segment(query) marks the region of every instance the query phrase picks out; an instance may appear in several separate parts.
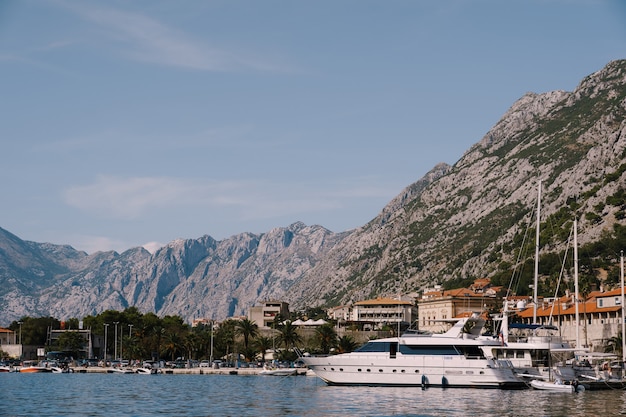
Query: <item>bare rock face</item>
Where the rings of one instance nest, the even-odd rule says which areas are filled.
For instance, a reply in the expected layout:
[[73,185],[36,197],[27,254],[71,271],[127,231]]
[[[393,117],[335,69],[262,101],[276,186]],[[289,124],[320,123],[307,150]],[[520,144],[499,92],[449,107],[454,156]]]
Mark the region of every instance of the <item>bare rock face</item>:
[[[515,250],[510,246],[526,225],[534,207],[539,179],[544,186],[542,218],[559,215],[579,217],[579,240],[582,244],[603,239],[615,224],[626,225],[623,192],[626,182],[626,61],[615,61],[585,78],[573,92],[556,91],[542,94],[527,93],[508,110],[499,122],[454,165],[439,164],[422,178],[405,189],[364,226],[348,232],[334,233],[320,226],[308,226],[299,222],[258,235],[244,233],[219,242],[209,236],[173,241],[152,255],[140,247],[121,253],[110,252],[88,255],[67,246],[27,242],[0,228],[0,318],[6,323],[24,316],[82,317],[109,309],[120,310],[130,306],[160,315],[179,315],[188,321],[202,317],[220,319],[246,313],[258,300],[281,299],[290,302],[293,308],[323,305],[332,306],[383,294],[414,291],[451,278],[492,276],[503,263],[515,263]],[[546,252],[557,243],[549,242],[541,249]]]

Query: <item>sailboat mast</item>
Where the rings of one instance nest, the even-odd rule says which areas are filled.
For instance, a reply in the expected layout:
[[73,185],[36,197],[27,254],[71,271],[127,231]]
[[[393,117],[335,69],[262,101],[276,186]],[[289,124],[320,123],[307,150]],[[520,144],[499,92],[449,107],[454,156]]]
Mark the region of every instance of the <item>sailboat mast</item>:
[[578,265],[578,254],[577,231],[577,219],[575,216],[573,227],[573,237],[574,241],[573,245],[574,257],[574,274],[575,292],[574,296],[575,300],[575,313],[576,327],[575,325],[576,333],[576,348],[580,350],[580,333],[579,310],[579,288]]
[[533,303],[534,307],[533,314],[533,323],[537,323],[538,294],[538,276],[539,254],[540,225],[541,196],[541,180],[539,180],[538,189],[537,205],[536,216],[536,231],[535,254],[534,274],[533,297]]
[[620,277],[622,281],[622,361],[626,362],[626,317],[624,317],[624,311],[626,311],[626,306],[624,306],[624,251],[621,251],[619,260],[620,272]]

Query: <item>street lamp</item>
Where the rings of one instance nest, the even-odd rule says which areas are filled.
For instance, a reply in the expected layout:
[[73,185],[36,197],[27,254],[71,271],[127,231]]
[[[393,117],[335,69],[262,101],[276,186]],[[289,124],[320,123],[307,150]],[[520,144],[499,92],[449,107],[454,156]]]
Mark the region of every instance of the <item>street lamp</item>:
[[20,347],[19,348],[20,356],[20,360],[22,359],[23,355],[22,336],[22,326],[23,322],[21,321],[18,322],[19,326],[19,342]]
[[108,328],[109,324],[107,323],[104,324],[105,329],[105,333],[104,352],[104,365],[106,368],[107,360],[107,340]]
[[114,359],[116,360],[118,359],[117,352],[117,327],[119,323],[120,322],[114,322],[115,328],[115,332],[114,349]]
[[211,321],[211,330],[210,349],[210,361],[211,367],[213,364],[213,345],[214,341],[213,337],[214,329],[214,323],[212,319]]

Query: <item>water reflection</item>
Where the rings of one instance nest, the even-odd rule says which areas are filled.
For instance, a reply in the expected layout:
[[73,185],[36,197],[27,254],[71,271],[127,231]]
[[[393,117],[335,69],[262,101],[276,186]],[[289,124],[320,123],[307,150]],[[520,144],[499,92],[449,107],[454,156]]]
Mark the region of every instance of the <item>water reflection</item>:
[[0,374],[0,400],[3,416],[177,416],[299,416],[310,417],[333,416],[499,416],[563,416],[626,415],[626,392],[619,390],[564,394],[528,390],[512,391],[465,389],[366,387],[330,387],[313,377],[280,377],[193,375],[160,375],[156,376],[93,374]]

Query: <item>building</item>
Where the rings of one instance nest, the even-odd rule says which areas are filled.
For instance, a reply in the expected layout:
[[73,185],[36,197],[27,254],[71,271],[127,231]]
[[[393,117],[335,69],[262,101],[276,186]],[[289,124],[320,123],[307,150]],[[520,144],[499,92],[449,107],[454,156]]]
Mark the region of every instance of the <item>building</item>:
[[16,332],[12,331],[12,330],[0,327],[0,350],[10,357],[13,358],[21,358],[23,354],[23,347]]
[[260,305],[256,305],[250,308],[248,315],[248,319],[255,322],[259,327],[265,329],[272,328],[276,317],[280,316],[283,320],[289,318],[289,304],[285,302],[273,300],[260,302]]
[[17,344],[17,339],[16,332],[12,331],[12,330],[0,327],[0,345]]
[[351,320],[352,307],[347,305],[332,307],[327,310],[327,316],[331,319],[340,322],[344,323]]
[[[551,324],[557,326],[563,338],[571,343],[576,347],[588,348],[594,351],[602,350],[609,340],[621,334],[622,304],[621,288],[609,291],[600,290],[590,293],[586,298],[578,303],[578,321],[576,317],[576,306],[573,294],[566,291],[566,295],[554,300],[545,300],[537,306],[537,324]],[[533,305],[529,304],[517,312],[517,319],[523,323],[533,323],[535,314]]]
[[349,322],[357,323],[365,330],[370,330],[379,329],[386,325],[394,328],[398,325],[404,329],[410,326],[417,318],[417,308],[413,302],[400,299],[386,298],[376,298],[357,302],[353,304]]
[[449,322],[454,319],[468,314],[474,312],[483,312],[498,309],[501,304],[501,298],[499,297],[502,287],[492,287],[488,278],[476,279],[473,284],[468,288],[461,288],[449,290],[443,290],[439,285],[434,288],[425,290],[421,298],[419,298],[417,304],[419,320],[419,329],[435,332],[441,332],[446,331],[449,327]]

